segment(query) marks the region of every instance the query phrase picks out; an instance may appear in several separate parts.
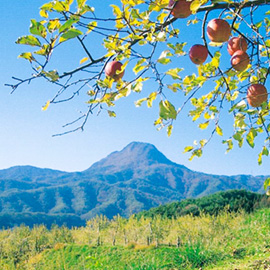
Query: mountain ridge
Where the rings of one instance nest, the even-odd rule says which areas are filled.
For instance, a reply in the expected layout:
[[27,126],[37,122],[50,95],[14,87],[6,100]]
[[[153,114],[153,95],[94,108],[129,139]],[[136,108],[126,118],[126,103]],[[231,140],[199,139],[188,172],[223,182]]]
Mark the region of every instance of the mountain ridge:
[[92,169],[92,167],[111,156],[112,155],[120,153],[131,145],[145,145],[152,146],[161,154],[162,154],[169,163],[177,165],[187,169],[188,170],[197,173],[208,175],[223,176],[228,177],[247,176],[254,177],[258,177],[262,176],[264,177],[267,175],[258,174],[260,175],[244,174],[235,174],[231,175],[221,174],[214,174],[201,171],[195,171],[183,165],[177,163],[169,159],[156,148],[153,144],[135,141],[130,143],[121,150],[115,151],[112,152],[105,157],[100,160],[95,162],[89,167],[84,170],[80,171],[72,171],[70,172],[62,170],[55,169],[44,167],[38,167],[31,165],[17,165],[9,167],[4,169],[0,169],[0,179],[3,179],[2,174],[3,172],[7,172],[11,170],[24,169],[31,169],[43,171],[48,171],[66,174],[84,173],[85,172],[91,169]]
[[234,176],[215,175],[197,172],[193,171],[182,165],[172,162],[153,145],[148,143],[132,142],[119,151],[115,151],[83,171],[79,172],[67,172],[49,169],[43,169],[31,166],[15,166],[8,169],[0,170],[0,214],[14,213],[14,215],[20,213],[20,219],[22,213],[44,213],[44,215],[72,215],[84,220],[91,218],[98,214],[104,214],[110,218],[118,214],[127,217],[131,214],[167,203],[193,197],[197,198],[220,191],[232,189],[244,189],[255,192],[262,192],[265,176],[238,175]]

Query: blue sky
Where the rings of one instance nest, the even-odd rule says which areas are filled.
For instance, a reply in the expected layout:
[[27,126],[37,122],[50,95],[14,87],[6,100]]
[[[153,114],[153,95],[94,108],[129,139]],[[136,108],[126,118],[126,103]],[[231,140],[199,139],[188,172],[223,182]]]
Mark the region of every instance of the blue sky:
[[[88,168],[92,164],[114,151],[120,150],[132,141],[138,141],[152,143],[172,161],[186,166],[190,169],[207,173],[232,175],[237,174],[250,174],[257,175],[270,174],[270,159],[265,157],[261,166],[257,165],[257,154],[259,149],[252,149],[246,145],[241,149],[236,148],[229,153],[225,155],[226,147],[220,143],[225,138],[215,136],[211,142],[206,148],[202,157],[188,161],[190,155],[181,153],[186,145],[192,145],[193,141],[204,138],[204,134],[197,127],[197,123],[193,123],[184,114],[177,120],[171,137],[168,138],[165,131],[157,131],[153,124],[157,116],[157,108],[148,109],[145,105],[140,108],[135,108],[134,101],[142,96],[134,96],[118,103],[115,110],[117,114],[117,118],[110,118],[104,113],[97,116],[91,116],[83,132],[78,132],[58,137],[52,137],[52,135],[63,131],[62,126],[77,117],[87,96],[82,93],[79,98],[68,103],[49,107],[48,111],[42,112],[41,108],[53,95],[55,89],[47,83],[36,81],[28,85],[24,84],[11,95],[9,88],[3,85],[12,82],[12,77],[27,78],[31,73],[30,67],[26,61],[16,57],[27,48],[15,44],[16,39],[20,36],[28,34],[28,29],[32,18],[39,19],[39,7],[47,1],[37,0],[13,0],[2,3],[0,20],[1,24],[0,61],[0,83],[1,87],[0,96],[0,154],[0,169],[6,168],[17,165],[30,165],[45,168],[57,169],[67,171],[81,171]],[[102,16],[111,10],[109,6],[113,1],[96,1],[92,0],[88,3],[94,6],[98,2],[96,12],[98,16]],[[67,46],[61,59],[57,59],[59,65],[65,66],[69,64],[67,56],[79,56]],[[223,120],[224,127],[230,129],[231,121],[224,111]],[[194,39],[193,33],[182,33],[189,41]],[[126,74],[127,78],[132,74]],[[79,62],[80,58],[75,60]]]

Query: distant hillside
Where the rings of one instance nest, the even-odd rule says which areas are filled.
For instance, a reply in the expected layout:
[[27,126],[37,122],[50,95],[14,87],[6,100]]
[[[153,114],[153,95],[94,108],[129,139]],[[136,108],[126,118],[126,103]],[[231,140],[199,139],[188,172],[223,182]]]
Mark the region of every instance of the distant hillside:
[[[110,218],[118,214],[127,217],[131,214],[167,203],[184,199],[202,197],[220,191],[235,189],[243,189],[255,192],[262,192],[264,179],[268,176],[253,176],[245,175],[231,176],[211,175],[193,171],[182,165],[177,164],[169,160],[151,144],[137,142],[133,142],[120,151],[113,152],[105,158],[94,164],[85,171],[70,173],[46,169],[42,169],[29,166],[19,166],[4,170],[0,170],[0,215],[12,215],[15,219],[16,215],[23,221],[22,215],[44,215],[44,219],[54,217],[58,215],[65,215],[64,221],[68,223],[68,219],[83,221],[102,213]],[[0,226],[4,225],[0,218]]]
[[266,195],[256,193],[243,190],[230,190],[228,191],[220,192],[200,198],[194,199],[185,199],[179,202],[170,203],[146,210],[141,212],[137,214],[137,217],[153,217],[159,215],[163,217],[169,218],[183,216],[189,214],[194,216],[198,216],[201,214],[205,214],[216,215],[223,211],[233,212],[244,211],[249,213],[253,211],[257,208],[266,207],[270,207],[270,198]]

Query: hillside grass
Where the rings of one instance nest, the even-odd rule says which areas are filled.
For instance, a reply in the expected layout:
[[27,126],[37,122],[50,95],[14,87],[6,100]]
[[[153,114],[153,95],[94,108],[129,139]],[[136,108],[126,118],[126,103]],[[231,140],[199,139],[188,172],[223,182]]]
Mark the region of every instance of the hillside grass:
[[[233,213],[223,212],[217,216],[205,215],[198,217],[189,216],[180,217],[176,219],[146,218],[137,220],[132,216],[128,221],[119,217],[109,221],[102,217],[89,221],[87,226],[79,228],[68,229],[64,227],[53,227],[50,231],[41,225],[32,229],[22,226],[9,230],[0,231],[0,270],[18,270],[79,270],[92,269],[113,270],[130,269],[137,270],[141,269],[150,270],[164,269],[169,270],[183,269],[228,270],[236,269],[243,270],[270,269],[270,209],[261,209],[249,214],[244,212]],[[138,229],[143,228],[145,224],[151,224],[152,228],[151,233]],[[128,243],[124,244],[123,236],[127,237]],[[98,232],[95,226],[98,221]]]

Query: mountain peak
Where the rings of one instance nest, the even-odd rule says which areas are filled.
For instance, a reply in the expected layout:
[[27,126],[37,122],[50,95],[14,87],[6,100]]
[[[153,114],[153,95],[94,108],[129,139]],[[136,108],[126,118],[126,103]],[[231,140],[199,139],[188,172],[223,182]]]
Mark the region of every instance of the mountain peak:
[[168,159],[153,145],[148,143],[136,142],[132,142],[129,144],[120,151],[113,152],[105,158],[94,164],[89,168],[94,169],[105,167],[118,167],[118,166],[131,168],[136,166],[144,165],[148,165],[160,163],[165,164],[171,164],[172,162]]
[[127,155],[134,158],[138,161],[147,160],[156,163],[171,163],[171,161],[166,158],[154,145],[148,143],[138,142],[132,142],[126,146],[123,150],[118,153],[121,153]]

